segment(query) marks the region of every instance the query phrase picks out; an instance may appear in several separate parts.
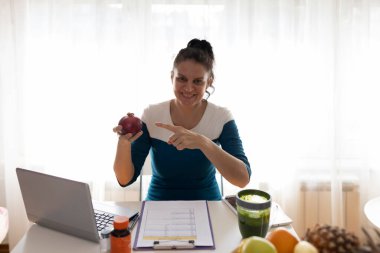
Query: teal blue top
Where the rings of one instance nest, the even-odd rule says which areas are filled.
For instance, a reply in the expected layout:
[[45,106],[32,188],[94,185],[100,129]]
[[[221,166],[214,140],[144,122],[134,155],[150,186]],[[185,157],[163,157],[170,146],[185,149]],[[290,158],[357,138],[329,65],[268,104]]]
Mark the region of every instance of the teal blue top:
[[[135,172],[133,178],[126,186],[132,184],[139,176],[147,155],[150,153],[151,157],[152,176],[146,200],[221,200],[221,194],[215,176],[216,168],[199,149],[192,150],[188,149],[180,151],[173,146],[166,143],[172,132],[155,126],[154,122],[160,122],[168,124],[173,124],[170,116],[170,100],[162,103],[149,106],[144,112],[142,116],[143,126],[143,135],[132,144],[132,160],[135,168]],[[245,163],[249,176],[251,175],[250,165],[244,151],[243,147],[236,124],[228,110],[208,102],[206,110],[201,120],[196,127],[190,130],[204,135],[212,140],[227,152]]]

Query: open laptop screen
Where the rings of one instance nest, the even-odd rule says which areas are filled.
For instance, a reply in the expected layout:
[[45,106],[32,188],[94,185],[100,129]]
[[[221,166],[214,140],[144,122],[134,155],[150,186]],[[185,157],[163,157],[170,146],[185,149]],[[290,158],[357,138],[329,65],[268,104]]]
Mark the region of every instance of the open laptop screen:
[[[89,187],[87,183],[80,182],[29,170],[17,168],[16,171],[19,182],[26,211],[29,220],[40,225],[69,234],[79,237],[94,241],[99,241],[99,234],[97,230],[94,213],[94,209]],[[123,208],[122,213],[114,213],[114,215],[125,215],[131,218],[139,212],[135,210],[130,210],[127,208]],[[102,209],[106,209],[106,205],[102,205]],[[100,210],[106,212],[110,210]]]

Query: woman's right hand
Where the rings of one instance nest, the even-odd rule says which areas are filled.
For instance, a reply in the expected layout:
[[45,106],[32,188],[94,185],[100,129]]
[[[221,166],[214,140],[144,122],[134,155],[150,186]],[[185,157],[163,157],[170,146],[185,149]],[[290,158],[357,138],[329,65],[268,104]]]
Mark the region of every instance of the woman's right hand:
[[126,135],[121,135],[122,126],[120,125],[117,126],[113,128],[113,132],[117,133],[119,136],[119,140],[122,140],[127,141],[131,143],[138,139],[143,133],[143,131],[140,131],[134,135],[132,133],[124,134]]

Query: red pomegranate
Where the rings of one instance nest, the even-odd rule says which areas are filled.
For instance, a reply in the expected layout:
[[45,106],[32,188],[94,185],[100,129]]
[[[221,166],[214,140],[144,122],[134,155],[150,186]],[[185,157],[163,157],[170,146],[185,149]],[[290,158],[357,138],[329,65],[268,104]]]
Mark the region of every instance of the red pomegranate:
[[140,131],[141,131],[142,127],[142,121],[137,117],[135,117],[133,113],[127,113],[127,116],[122,117],[120,120],[118,125],[120,125],[122,126],[121,135],[124,135],[128,133],[132,133],[134,135]]

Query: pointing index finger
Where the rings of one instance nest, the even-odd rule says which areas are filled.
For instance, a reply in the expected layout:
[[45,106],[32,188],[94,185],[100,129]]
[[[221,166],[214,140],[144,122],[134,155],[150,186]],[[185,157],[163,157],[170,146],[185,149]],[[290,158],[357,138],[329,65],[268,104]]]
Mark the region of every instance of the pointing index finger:
[[174,125],[161,123],[162,122],[157,122],[154,124],[158,127],[160,127],[168,130],[174,132],[176,131],[176,127]]

